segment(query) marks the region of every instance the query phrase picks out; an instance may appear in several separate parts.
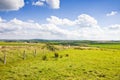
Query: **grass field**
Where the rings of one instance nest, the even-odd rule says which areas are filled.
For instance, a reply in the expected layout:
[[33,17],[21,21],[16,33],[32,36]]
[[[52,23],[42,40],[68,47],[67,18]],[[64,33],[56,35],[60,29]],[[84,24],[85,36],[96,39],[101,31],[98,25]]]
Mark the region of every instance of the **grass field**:
[[[116,45],[117,44],[104,44],[88,45],[91,47],[86,47],[82,48],[78,46],[76,46],[80,48],[74,48],[74,46],[72,46],[69,48],[65,48],[65,46],[56,45],[55,48],[56,46],[59,50],[55,51],[57,52],[51,51],[46,48],[43,49],[44,44],[38,43],[27,43],[29,44],[23,43],[0,43],[0,80],[120,80],[120,44]],[[6,64],[4,64],[4,53],[6,53]],[[24,53],[25,50],[25,55]]]
[[119,49],[120,51],[120,44],[117,43],[113,44],[115,43],[111,44],[113,43],[109,44],[108,43],[104,44],[93,44],[89,46],[94,47],[104,48],[109,49],[107,48],[112,49]]

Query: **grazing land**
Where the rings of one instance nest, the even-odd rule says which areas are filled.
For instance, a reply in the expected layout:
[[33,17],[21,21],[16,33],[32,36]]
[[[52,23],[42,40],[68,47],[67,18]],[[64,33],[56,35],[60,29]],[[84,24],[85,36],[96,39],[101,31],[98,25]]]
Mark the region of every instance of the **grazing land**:
[[1,41],[0,44],[0,80],[120,80],[120,42],[108,42],[100,43],[102,42],[97,43],[94,41],[91,42],[87,41],[61,41],[54,41],[30,42],[24,42],[26,41],[18,42],[20,41],[15,42]]

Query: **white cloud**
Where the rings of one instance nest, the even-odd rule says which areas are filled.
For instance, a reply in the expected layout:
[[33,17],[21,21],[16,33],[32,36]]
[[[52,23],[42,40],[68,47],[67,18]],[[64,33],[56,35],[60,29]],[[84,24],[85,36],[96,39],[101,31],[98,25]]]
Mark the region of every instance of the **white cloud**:
[[74,27],[76,26],[81,28],[84,27],[99,27],[97,25],[97,21],[92,17],[88,15],[84,14],[80,14],[82,15],[78,16],[78,18],[72,21],[66,18],[61,19],[55,16],[51,16],[50,18],[47,18],[47,21],[50,23],[57,25],[68,26],[73,26],[71,27],[75,26]]
[[119,30],[120,28],[120,24],[116,24],[109,26],[109,29]]
[[18,10],[24,6],[24,0],[0,0],[0,10],[3,11],[17,10]]
[[97,20],[90,16],[86,14],[81,14],[79,17],[74,20],[70,20],[66,18],[62,18],[64,19],[54,16],[50,16],[52,17],[45,19],[49,22],[45,24],[41,24],[34,22],[36,21],[31,20],[25,21],[20,20],[15,18],[9,21],[3,21],[2,17],[1,19],[0,17],[0,39],[31,39],[35,38],[46,39],[70,39],[77,40],[75,39],[82,40],[115,40],[120,40],[120,35],[119,37],[120,31],[120,24],[117,24],[106,27],[101,27],[97,24]]
[[55,9],[59,9],[60,7],[60,0],[46,0],[46,2],[51,8]]
[[6,21],[4,20],[3,20],[0,16],[0,22]]
[[38,2],[33,2],[32,5],[39,6],[43,6],[44,4],[44,2],[40,1],[36,1]]
[[80,27],[97,27],[97,20],[96,20],[92,17],[86,14],[81,14],[80,17],[79,15],[77,20],[75,20],[76,24]]
[[117,14],[119,12],[115,11],[113,11],[111,12],[106,14],[106,16],[113,16]]
[[56,25],[66,25],[71,26],[75,24],[75,22],[65,18],[63,19],[61,19],[55,16],[51,16],[51,17],[46,19],[48,22]]
[[39,6],[47,5],[48,6],[53,9],[59,9],[60,7],[60,0],[39,0],[37,1],[32,3],[32,5]]

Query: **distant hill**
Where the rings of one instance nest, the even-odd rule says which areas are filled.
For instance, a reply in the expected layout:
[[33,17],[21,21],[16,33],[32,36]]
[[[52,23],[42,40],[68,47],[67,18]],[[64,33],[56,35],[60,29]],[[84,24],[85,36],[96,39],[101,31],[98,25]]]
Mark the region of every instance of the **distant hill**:
[[36,39],[22,40],[17,39],[19,40],[14,40],[10,39],[12,40],[1,39],[0,42],[20,42],[33,43],[48,43],[56,45],[62,44],[60,45],[80,45],[93,44],[120,44],[120,41],[116,41],[110,40],[111,41],[103,40],[94,41],[92,40],[50,40],[40,39]]

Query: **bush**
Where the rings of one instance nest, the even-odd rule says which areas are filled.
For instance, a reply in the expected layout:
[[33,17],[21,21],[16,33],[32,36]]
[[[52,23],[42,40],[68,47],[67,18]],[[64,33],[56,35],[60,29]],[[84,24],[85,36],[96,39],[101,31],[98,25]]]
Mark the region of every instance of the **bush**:
[[60,59],[61,58],[64,56],[60,55]]
[[58,53],[54,53],[54,57],[57,58],[59,57],[59,54]]
[[66,54],[64,55],[67,57],[70,55]]
[[42,58],[42,60],[47,60],[47,56],[45,55],[43,55]]

